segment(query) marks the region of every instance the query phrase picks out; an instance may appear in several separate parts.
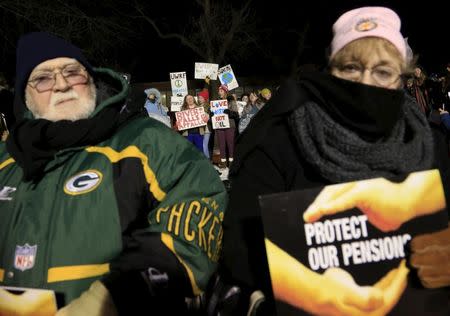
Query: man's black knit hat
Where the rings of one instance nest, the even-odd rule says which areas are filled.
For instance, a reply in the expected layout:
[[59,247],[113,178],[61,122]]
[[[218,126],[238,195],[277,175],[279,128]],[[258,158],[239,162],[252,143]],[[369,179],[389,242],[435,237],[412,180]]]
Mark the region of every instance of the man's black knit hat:
[[26,85],[30,74],[35,67],[44,61],[56,58],[63,57],[73,58],[79,61],[87,70],[92,77],[94,72],[92,67],[84,56],[81,50],[77,47],[63,39],[46,32],[33,32],[24,35],[18,40],[16,55],[16,72],[15,93],[23,97]]

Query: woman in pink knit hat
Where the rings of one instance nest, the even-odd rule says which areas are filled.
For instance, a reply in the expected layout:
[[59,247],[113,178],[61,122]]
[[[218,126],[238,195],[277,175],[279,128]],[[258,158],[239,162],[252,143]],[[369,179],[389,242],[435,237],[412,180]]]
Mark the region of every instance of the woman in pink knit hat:
[[228,94],[228,89],[227,85],[223,84],[218,87],[218,91],[219,99],[226,100],[228,101],[228,109],[224,110],[224,114],[227,114],[229,119],[230,124],[230,128],[216,129],[216,130],[220,151],[220,159],[219,168],[223,169],[227,167],[227,155],[228,157],[228,167],[233,162],[234,158],[235,135],[236,131],[236,125],[235,120],[239,118],[239,115],[236,103],[236,100],[232,99]]
[[[411,233],[412,254],[405,253],[397,260],[383,259],[381,263],[386,269],[373,275],[367,265],[359,266],[371,281],[362,282],[347,272],[350,267],[337,257],[332,270],[312,268],[307,260],[297,261],[296,253],[288,253],[273,241],[265,240],[260,211],[259,199],[261,195],[308,189],[368,179],[379,179],[386,187],[382,197],[371,191],[375,186],[360,188],[372,193],[364,195],[368,198],[357,206],[369,213],[368,220],[378,235],[390,229],[394,233],[404,222],[420,215],[440,211],[446,200],[450,202],[450,172],[445,137],[441,130],[430,124],[413,99],[405,94],[403,77],[415,68],[401,31],[401,20],[393,10],[383,7],[362,7],[344,13],[334,24],[329,59],[329,72],[304,72],[298,80],[287,80],[271,98],[271,106],[263,108],[238,140],[233,165],[230,171],[231,190],[228,211],[224,224],[223,270],[233,284],[239,284],[243,298],[241,308],[235,315],[256,314],[255,310],[248,312],[248,306],[259,307],[266,314],[275,314],[275,299],[288,305],[289,313],[304,311],[316,315],[425,315],[432,310],[433,315],[450,315],[448,300],[450,280],[450,234],[447,219],[434,222],[444,232],[436,233],[424,222],[419,222],[422,229]],[[329,208],[326,204],[304,217],[302,208],[297,215],[280,209],[279,217],[293,219],[278,229],[289,235],[292,229],[304,229],[311,222],[326,214],[343,211]],[[402,187],[387,180],[398,181],[417,171],[427,174],[432,169],[436,182],[418,181],[400,196],[397,190]],[[341,189],[320,198],[328,202],[347,191]],[[394,206],[382,208],[374,207],[383,198]],[[421,207],[413,207],[418,200],[429,201]],[[306,252],[311,248],[297,244]],[[431,190],[428,183],[437,183]],[[442,249],[439,255],[432,249]],[[406,259],[410,270],[403,264]],[[381,264],[374,259],[371,264]],[[296,227],[291,221],[299,221]],[[349,200],[341,201],[352,205]]]

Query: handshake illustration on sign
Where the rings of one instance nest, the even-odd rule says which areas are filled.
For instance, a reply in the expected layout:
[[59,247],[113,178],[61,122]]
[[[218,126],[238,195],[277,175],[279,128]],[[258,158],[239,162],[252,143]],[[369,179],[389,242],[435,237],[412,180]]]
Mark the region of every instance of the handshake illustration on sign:
[[6,287],[0,287],[0,315],[5,316],[54,316],[57,312],[57,304],[55,294],[52,290],[22,288]]
[[[266,239],[266,249],[274,295],[276,299],[313,314],[328,315],[387,315],[398,302],[406,287],[409,270],[404,258],[397,268],[393,269],[371,286],[359,286],[348,272],[340,268],[333,267],[320,274],[311,270],[271,241]],[[323,217],[347,211],[356,208],[366,215],[369,222],[381,231],[386,232],[397,230],[404,223],[417,217],[428,215],[445,209],[446,202],[439,170],[430,170],[410,174],[403,182],[397,183],[381,178],[346,183],[326,186],[309,206],[303,214],[303,218],[306,223],[316,222]],[[418,270],[419,277],[425,287],[434,288],[450,285],[450,227],[442,231],[417,236],[412,238],[410,264]]]

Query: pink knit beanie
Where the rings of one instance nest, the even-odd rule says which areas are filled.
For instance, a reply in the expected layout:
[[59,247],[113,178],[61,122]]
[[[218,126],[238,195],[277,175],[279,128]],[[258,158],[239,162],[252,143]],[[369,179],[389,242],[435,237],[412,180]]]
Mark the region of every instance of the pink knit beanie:
[[333,38],[331,44],[331,58],[347,44],[357,39],[367,37],[378,37],[386,39],[396,47],[405,60],[407,59],[406,46],[405,41],[400,31],[401,25],[401,21],[398,15],[391,9],[383,7],[362,7],[347,12],[340,16],[333,26]]

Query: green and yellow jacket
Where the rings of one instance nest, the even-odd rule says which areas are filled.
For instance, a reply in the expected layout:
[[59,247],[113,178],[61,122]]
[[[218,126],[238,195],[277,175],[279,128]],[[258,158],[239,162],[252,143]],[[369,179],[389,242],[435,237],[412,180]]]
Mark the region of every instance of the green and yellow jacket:
[[[106,285],[119,309],[134,300],[157,295],[160,287],[176,296],[196,295],[201,293],[215,270],[220,255],[223,230],[222,223],[226,206],[226,191],[215,170],[197,149],[178,134],[157,121],[147,117],[138,116],[121,125],[110,137],[89,145],[71,147],[58,151],[46,165],[42,176],[31,180],[23,181],[23,169],[10,154],[4,143],[0,146],[0,285],[51,289],[63,294],[66,304],[86,290],[93,281],[99,279]],[[97,78],[106,77],[116,85],[118,92],[98,105],[93,117],[107,106],[123,107],[126,99],[127,85],[120,75],[105,69],[96,69]]]

